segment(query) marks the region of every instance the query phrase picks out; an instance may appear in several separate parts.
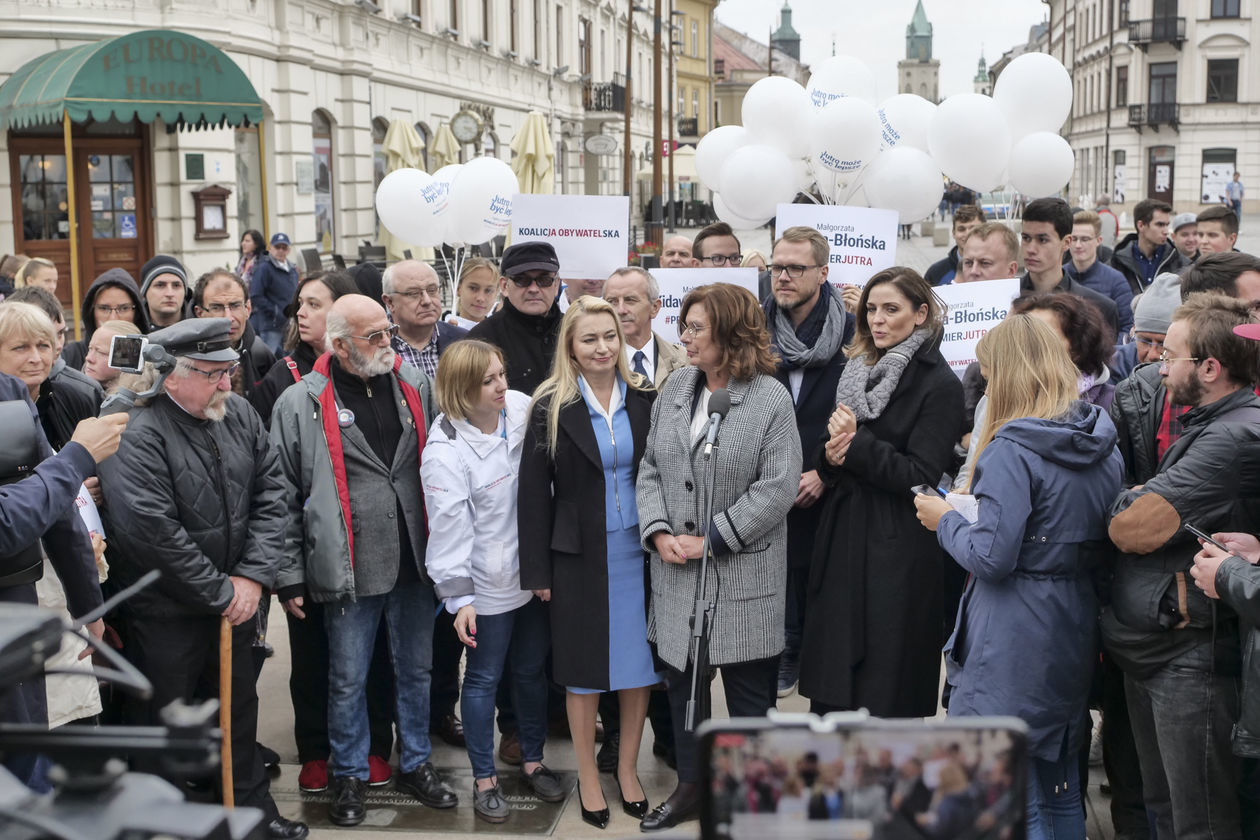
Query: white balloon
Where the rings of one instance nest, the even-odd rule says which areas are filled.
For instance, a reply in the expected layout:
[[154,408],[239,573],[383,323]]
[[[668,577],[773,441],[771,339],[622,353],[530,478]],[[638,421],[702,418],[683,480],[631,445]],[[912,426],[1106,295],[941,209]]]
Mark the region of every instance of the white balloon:
[[739,231],[746,230],[754,230],[763,226],[773,218],[773,214],[763,219],[751,219],[740,216],[731,210],[719,193],[714,193],[712,197],[714,210],[719,219],[726,222],[734,229]]
[[727,125],[713,129],[700,139],[695,152],[695,164],[698,176],[703,184],[712,191],[719,190],[721,169],[727,158],[734,150],[750,143],[749,132],[742,126]]
[[518,179],[508,164],[496,158],[483,156],[466,163],[452,182],[448,212],[452,214],[452,233],[454,240],[468,244],[480,244],[508,231],[510,224],[513,198],[520,192]]
[[866,101],[850,97],[845,97],[834,100],[817,113],[811,147],[811,158],[821,179],[824,174],[836,173],[845,183],[879,152],[881,139],[879,121],[875,107]]
[[928,126],[937,109],[937,105],[918,95],[903,93],[886,99],[879,105],[878,114],[881,131],[881,148],[885,149],[902,146],[907,146],[928,151]]
[[877,101],[875,79],[869,67],[863,61],[851,56],[833,56],[824,60],[813,69],[806,89],[815,108],[822,108],[839,97],[855,97],[874,105]]
[[798,192],[796,178],[798,174],[791,160],[777,149],[763,145],[750,145],[738,149],[730,155],[723,167],[720,192],[726,205],[737,215],[745,219],[768,219],[776,214],[778,204],[791,202]]
[[928,141],[932,158],[945,175],[961,185],[980,192],[988,191],[997,186],[1010,157],[1011,134],[1004,114],[993,99],[984,95],[971,93],[951,96],[938,106],[928,125]]
[[1035,198],[1057,195],[1071,178],[1075,164],[1074,153],[1066,140],[1057,134],[1049,132],[1034,132],[1024,137],[1013,146],[1009,165],[1010,182],[1014,189],[1030,198]]
[[809,161],[805,159],[791,160],[796,176],[795,182],[797,186],[798,192],[809,192],[815,184],[815,177]]
[[375,200],[376,209],[381,222],[394,237],[408,244],[424,244],[428,242],[435,224],[433,220],[436,209],[437,196],[433,176],[415,168],[402,168],[386,174],[377,189]]
[[453,216],[450,210],[450,198],[451,184],[463,167],[463,164],[449,164],[436,171],[433,175],[434,184],[441,193],[443,206],[435,215],[433,228],[429,240],[425,243],[434,247],[439,247],[444,244],[459,244],[453,237],[452,221]]
[[769,76],[759,80],[751,86],[744,96],[741,113],[742,123],[753,143],[773,146],[792,158],[803,157],[809,152],[810,127],[814,112],[808,94],[797,82],[782,76]]
[[943,179],[940,169],[925,151],[907,146],[890,149],[883,152],[873,161],[864,178],[864,191],[870,207],[896,210],[902,224],[909,224],[930,216],[938,207],[943,190]]
[[994,89],[993,98],[1006,116],[1013,135],[1019,137],[1037,131],[1057,132],[1071,113],[1073,90],[1070,74],[1058,60],[1046,53],[1025,53],[1012,61],[999,76]]

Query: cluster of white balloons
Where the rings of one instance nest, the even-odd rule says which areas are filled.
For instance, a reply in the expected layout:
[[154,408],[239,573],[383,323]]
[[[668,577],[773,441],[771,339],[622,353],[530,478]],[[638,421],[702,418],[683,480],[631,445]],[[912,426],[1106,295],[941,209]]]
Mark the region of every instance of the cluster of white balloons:
[[393,236],[408,244],[437,247],[481,244],[509,230],[513,198],[520,192],[518,179],[509,165],[496,158],[483,156],[464,164],[447,165],[431,175],[419,169],[403,168],[388,173],[377,188],[375,204],[381,222]]
[[929,216],[941,200],[944,176],[979,193],[1007,186],[1031,198],[1057,194],[1070,179],[1075,162],[1071,147],[1057,132],[1070,113],[1073,92],[1070,76],[1059,61],[1043,53],[1028,53],[1013,60],[999,76],[993,96],[960,93],[937,105],[915,94],[898,94],[877,104],[874,77],[864,63],[850,56],[832,56],[814,69],[806,88],[785,77],[765,77],[751,86],[742,103],[742,126],[722,126],[706,134],[697,146],[695,161],[700,180],[713,191],[716,215],[738,228],[758,227],[773,218],[779,203],[791,202],[799,192],[815,192],[825,202],[893,209],[905,224]]

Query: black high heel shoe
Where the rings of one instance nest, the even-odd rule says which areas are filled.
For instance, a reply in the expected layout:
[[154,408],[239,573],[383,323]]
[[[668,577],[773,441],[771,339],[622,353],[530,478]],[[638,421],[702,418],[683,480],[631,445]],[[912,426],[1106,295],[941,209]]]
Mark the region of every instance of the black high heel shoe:
[[577,789],[582,820],[586,823],[602,830],[608,826],[610,819],[610,812],[607,806],[597,811],[587,810],[582,802],[581,793],[580,780]]
[[647,815],[649,808],[649,802],[646,798],[636,801],[630,801],[626,800],[622,791],[619,775],[614,771],[614,778],[616,779],[623,812],[633,818],[641,820]]

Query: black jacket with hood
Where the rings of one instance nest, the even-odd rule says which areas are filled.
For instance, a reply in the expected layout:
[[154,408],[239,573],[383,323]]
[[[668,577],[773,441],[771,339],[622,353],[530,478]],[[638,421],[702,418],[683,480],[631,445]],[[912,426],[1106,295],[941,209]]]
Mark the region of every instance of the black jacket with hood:
[[134,305],[133,318],[141,333],[149,333],[146,309],[137,284],[130,274],[121,268],[111,268],[96,278],[89,287],[82,302],[80,315],[82,330],[82,337],[80,341],[67,342],[62,351],[62,357],[70,367],[80,371],[86,358],[87,349],[96,326],[96,320],[94,307],[96,298],[102,289],[109,287],[121,288],[128,293]]
[[[1133,246],[1139,235],[1135,232],[1128,235],[1116,245],[1109,264],[1120,272],[1128,282],[1132,291],[1135,296],[1142,293],[1148,285],[1132,253]],[[1155,276],[1168,272],[1176,273],[1189,263],[1170,242],[1163,259],[1155,272]]]

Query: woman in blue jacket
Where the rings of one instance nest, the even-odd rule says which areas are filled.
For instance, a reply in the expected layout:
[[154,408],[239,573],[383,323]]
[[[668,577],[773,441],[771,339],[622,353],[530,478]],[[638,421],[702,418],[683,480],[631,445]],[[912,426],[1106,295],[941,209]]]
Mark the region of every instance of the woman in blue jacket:
[[1031,765],[1028,780],[1028,838],[1085,838],[1076,756],[1089,732],[1083,723],[1097,649],[1096,630],[1098,607],[1090,572],[1105,551],[1108,507],[1119,490],[1122,466],[1114,427],[1104,410],[1078,400],[1078,373],[1060,339],[1047,324],[1029,315],[1015,314],[987,334],[977,348],[978,359],[989,372],[989,404],[971,488],[978,503],[978,520],[973,524],[941,498],[916,496],[919,521],[935,532],[942,547],[970,574],[953,634],[946,647],[947,680],[951,688],[948,713],[956,716],[1015,715],[1029,724]]

